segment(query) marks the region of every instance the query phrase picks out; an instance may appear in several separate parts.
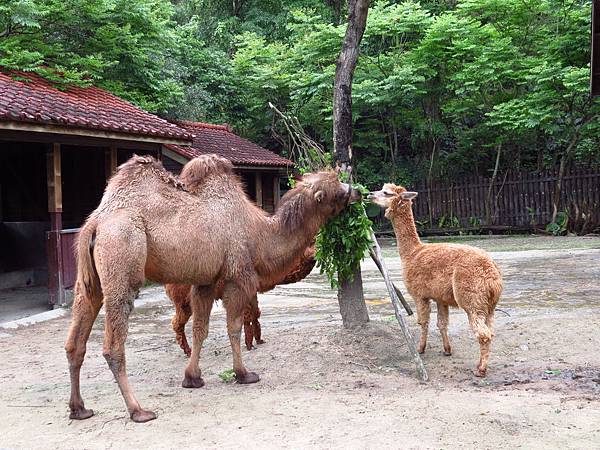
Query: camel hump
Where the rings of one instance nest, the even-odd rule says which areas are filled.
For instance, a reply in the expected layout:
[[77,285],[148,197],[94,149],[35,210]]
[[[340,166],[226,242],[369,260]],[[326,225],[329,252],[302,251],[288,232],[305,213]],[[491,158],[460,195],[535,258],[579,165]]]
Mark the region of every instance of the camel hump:
[[202,155],[191,160],[183,167],[180,177],[181,181],[185,184],[186,188],[192,191],[196,189],[208,178],[214,176],[233,175],[233,164],[228,160],[215,154],[209,154],[207,155]]

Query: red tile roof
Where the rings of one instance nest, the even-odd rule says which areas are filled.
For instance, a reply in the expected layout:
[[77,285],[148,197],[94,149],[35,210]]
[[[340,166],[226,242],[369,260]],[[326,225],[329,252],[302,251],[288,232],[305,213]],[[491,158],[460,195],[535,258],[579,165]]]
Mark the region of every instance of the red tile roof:
[[188,159],[204,154],[215,153],[230,160],[236,166],[266,166],[287,167],[292,166],[293,162],[233,133],[227,125],[218,125],[198,122],[178,121],[174,123],[194,134],[192,147],[185,147],[177,145],[167,145],[169,149]]
[[57,89],[52,82],[32,73],[14,72],[8,74],[0,72],[0,121],[26,122],[40,124],[47,124],[79,129],[96,130],[158,138],[165,138],[181,140],[190,140],[192,136],[189,132],[159,117],[139,109],[126,101],[102,89],[93,86],[87,87],[68,86],[65,91]]

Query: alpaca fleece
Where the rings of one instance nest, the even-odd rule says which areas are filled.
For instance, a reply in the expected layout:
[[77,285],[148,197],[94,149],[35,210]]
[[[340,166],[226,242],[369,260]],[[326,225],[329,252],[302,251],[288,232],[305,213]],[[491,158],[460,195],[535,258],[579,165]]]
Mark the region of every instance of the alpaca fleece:
[[480,344],[480,360],[474,374],[478,376],[486,376],[491,341],[493,337],[493,322],[495,309],[502,291],[502,278],[499,268],[486,252],[475,247],[455,244],[425,244],[420,241],[416,228],[412,211],[412,200],[417,194],[413,192],[407,192],[405,188],[391,184],[386,184],[381,191],[372,194],[373,201],[387,208],[385,216],[392,222],[403,267],[403,276],[405,284],[417,307],[417,320],[422,329],[418,348],[420,353],[425,352],[431,310],[430,300],[436,301],[438,311],[437,324],[442,336],[444,355],[451,355],[451,348],[448,336],[449,307],[459,307],[466,312],[471,327]]

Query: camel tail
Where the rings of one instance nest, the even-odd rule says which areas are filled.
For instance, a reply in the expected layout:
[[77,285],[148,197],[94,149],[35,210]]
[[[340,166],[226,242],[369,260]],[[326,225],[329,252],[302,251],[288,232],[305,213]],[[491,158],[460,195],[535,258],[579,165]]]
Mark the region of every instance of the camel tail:
[[87,298],[96,298],[101,295],[101,286],[100,281],[93,258],[93,253],[95,242],[95,234],[97,225],[94,220],[89,220],[81,229],[78,237],[77,246],[77,279]]

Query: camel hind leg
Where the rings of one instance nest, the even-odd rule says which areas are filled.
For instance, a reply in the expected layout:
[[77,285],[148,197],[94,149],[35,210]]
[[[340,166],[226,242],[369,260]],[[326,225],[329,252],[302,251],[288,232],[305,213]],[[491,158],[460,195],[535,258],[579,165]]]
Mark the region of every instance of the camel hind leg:
[[71,419],[81,420],[89,418],[94,414],[93,410],[85,408],[80,389],[80,372],[86,353],[86,346],[91,330],[102,304],[102,298],[101,294],[91,298],[85,295],[78,281],[75,288],[75,299],[72,308],[72,319],[65,347],[69,364],[69,368],[71,383],[71,390],[69,406]]
[[199,365],[199,360],[202,347],[204,341],[208,335],[210,315],[215,298],[213,287],[193,286],[190,292],[190,304],[193,316],[193,337],[192,350],[190,358],[184,374],[184,378],[182,382],[182,387],[187,388],[199,388],[205,385],[201,375],[201,371]]
[[104,303],[106,314],[103,354],[112,373],[117,382],[131,418],[134,422],[146,422],[156,418],[156,414],[143,409],[135,397],[127,376],[126,369],[125,343],[128,332],[128,320],[134,305],[134,300],[144,281],[144,269],[146,258],[146,235],[138,226],[126,224],[122,221],[106,227],[104,236],[100,231],[97,240],[94,254],[97,269],[104,295]]

